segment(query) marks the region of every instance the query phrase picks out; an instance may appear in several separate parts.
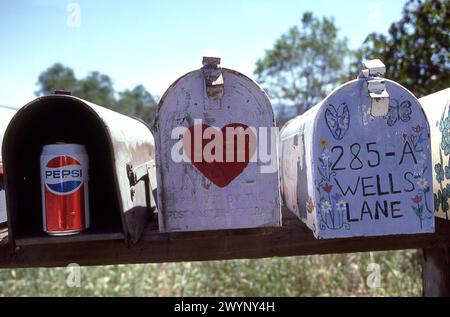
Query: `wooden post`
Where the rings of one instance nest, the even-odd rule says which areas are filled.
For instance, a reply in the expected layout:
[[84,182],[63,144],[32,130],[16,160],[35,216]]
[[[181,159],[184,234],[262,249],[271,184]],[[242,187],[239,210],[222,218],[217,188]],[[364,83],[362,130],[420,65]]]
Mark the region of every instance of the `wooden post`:
[[423,277],[423,296],[430,297],[450,297],[450,248],[430,248],[428,249],[423,249],[424,257],[422,279]]

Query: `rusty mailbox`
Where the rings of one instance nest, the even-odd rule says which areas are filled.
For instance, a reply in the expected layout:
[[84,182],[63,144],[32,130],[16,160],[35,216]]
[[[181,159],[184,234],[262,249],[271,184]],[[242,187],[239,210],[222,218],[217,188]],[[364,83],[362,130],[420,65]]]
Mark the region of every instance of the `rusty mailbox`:
[[397,83],[383,78],[385,68],[380,60],[364,62],[365,67],[358,79],[349,82],[336,89],[321,102],[302,115],[288,122],[280,132],[282,192],[286,206],[308,225],[317,238],[329,238],[434,232],[431,150],[429,126],[419,101],[408,91]]
[[155,122],[157,162],[159,225],[162,232],[183,231],[191,231],[276,226],[280,225],[280,202],[276,142],[276,134],[274,129],[274,117],[271,105],[265,93],[255,82],[238,72],[220,67],[220,59],[216,57],[203,57],[203,69],[191,72],[178,79],[165,93],[159,105]]
[[[0,148],[1,150],[4,133],[11,119],[14,115],[16,113],[17,109],[12,108],[8,107],[0,106]],[[7,220],[6,203],[4,185],[3,174],[4,172],[1,151],[0,152],[0,223],[5,223]]]
[[450,130],[450,114],[449,110],[450,104],[450,88],[446,89],[424,97],[419,100],[426,113],[430,123],[432,153],[433,165],[433,185],[435,208],[435,216],[446,219],[450,219]]
[[[155,188],[155,180],[154,143],[152,134],[146,123],[69,95],[63,91],[49,96],[37,98],[20,109],[11,121],[6,131],[3,146],[3,152],[8,218],[9,236],[16,245],[48,243],[50,241],[76,241],[85,240],[128,239],[135,241],[139,238],[149,218],[151,209],[155,207],[155,202],[152,198],[151,190]],[[65,237],[49,237],[44,234],[42,228],[42,217],[40,179],[40,154],[44,145],[57,143],[59,142],[83,144],[86,148],[89,159],[89,192],[90,228],[78,235]]]

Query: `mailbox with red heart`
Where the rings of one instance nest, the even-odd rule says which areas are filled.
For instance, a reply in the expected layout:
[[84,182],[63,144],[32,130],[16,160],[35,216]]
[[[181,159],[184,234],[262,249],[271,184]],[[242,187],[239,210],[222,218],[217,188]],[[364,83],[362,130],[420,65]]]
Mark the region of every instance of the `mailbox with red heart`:
[[279,226],[281,221],[277,153],[277,136],[271,104],[263,90],[253,81],[238,72],[220,67],[220,59],[213,57],[203,57],[203,68],[189,73],[180,78],[166,91],[159,105],[155,122],[157,162],[159,225],[162,232],[185,231],[195,231]]

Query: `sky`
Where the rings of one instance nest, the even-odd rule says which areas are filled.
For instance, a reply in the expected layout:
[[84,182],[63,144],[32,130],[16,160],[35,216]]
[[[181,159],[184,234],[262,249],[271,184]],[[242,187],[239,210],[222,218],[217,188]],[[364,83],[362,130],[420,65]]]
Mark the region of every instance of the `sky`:
[[350,48],[357,49],[370,32],[387,33],[390,23],[399,20],[405,0],[233,0],[224,1],[204,0],[183,0],[167,1],[145,0],[0,0],[0,105],[19,107],[35,98],[36,84],[39,74],[56,62],[60,62],[74,70],[77,77],[82,78],[92,71],[99,71],[108,75],[112,78],[116,91],[131,89],[140,84],[153,94],[161,96],[176,79],[188,72],[201,67],[203,53],[211,48],[221,53],[222,66],[237,70],[252,77],[255,62],[264,56],[264,52],[272,47],[275,41],[293,25],[299,25],[303,12],[311,11],[317,16],[334,17],[340,36],[348,38]]

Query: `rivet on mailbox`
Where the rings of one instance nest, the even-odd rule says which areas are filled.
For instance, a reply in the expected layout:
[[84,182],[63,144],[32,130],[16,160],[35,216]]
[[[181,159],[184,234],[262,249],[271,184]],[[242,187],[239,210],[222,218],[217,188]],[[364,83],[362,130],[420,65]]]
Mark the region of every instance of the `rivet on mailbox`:
[[280,132],[282,192],[286,206],[308,225],[317,238],[329,238],[434,232],[431,151],[429,125],[419,102],[410,92],[397,83],[380,77],[384,72],[384,65],[377,61],[365,63],[366,68],[358,79],[349,82],[336,89],[321,102],[304,114],[288,122]]
[[159,226],[161,231],[191,231],[276,226],[280,225],[280,202],[276,144],[277,136],[274,126],[274,117],[271,105],[265,93],[255,82],[238,72],[220,67],[220,58],[206,55],[203,59],[203,68],[189,73],[177,80],[165,93],[159,105],[155,122],[157,159]]
[[423,107],[430,123],[432,154],[433,162],[432,166],[434,176],[433,181],[435,208],[436,216],[440,218],[450,219],[450,110],[450,88],[446,89],[424,97],[419,100]]

